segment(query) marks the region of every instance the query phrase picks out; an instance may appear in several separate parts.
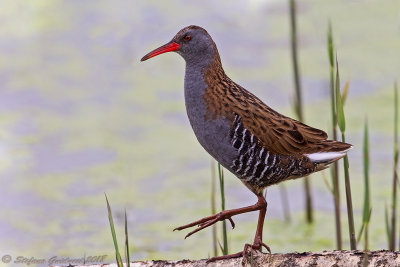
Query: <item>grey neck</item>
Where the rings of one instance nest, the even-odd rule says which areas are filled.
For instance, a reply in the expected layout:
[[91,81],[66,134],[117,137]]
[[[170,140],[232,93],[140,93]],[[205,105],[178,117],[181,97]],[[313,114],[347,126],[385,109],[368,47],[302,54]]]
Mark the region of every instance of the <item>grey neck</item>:
[[[231,124],[225,117],[221,117],[214,119],[208,119],[207,114],[208,106],[204,97],[205,91],[208,85],[205,83],[204,75],[210,75],[210,71],[220,72],[219,75],[224,75],[218,55],[203,61],[188,62],[186,63],[185,86],[184,90],[185,98],[185,102],[188,118],[199,143],[205,148],[208,153],[220,162],[225,167],[229,170],[232,163],[237,154],[234,147],[230,143],[230,135],[229,135]],[[215,79],[218,75],[211,74]]]
[[202,125],[206,116],[206,104],[204,101],[204,96],[205,90],[207,86],[204,79],[204,73],[207,67],[213,62],[211,58],[204,60],[186,60],[186,67],[184,85],[184,91],[186,110],[191,124],[196,133],[203,127]]
[[206,85],[204,79],[204,71],[212,62],[213,58],[207,58],[204,60],[186,60],[185,80],[184,83],[185,94],[185,98],[190,97],[200,97],[204,92]]

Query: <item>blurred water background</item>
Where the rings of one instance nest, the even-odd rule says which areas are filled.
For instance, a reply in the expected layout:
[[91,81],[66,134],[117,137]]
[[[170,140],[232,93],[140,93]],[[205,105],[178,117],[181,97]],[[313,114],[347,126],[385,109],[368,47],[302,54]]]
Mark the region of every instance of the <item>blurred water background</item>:
[[[184,241],[185,232],[172,232],[173,228],[210,214],[210,157],[197,142],[186,117],[183,95],[184,60],[172,52],[140,64],[139,59],[149,51],[170,40],[177,31],[187,25],[195,24],[205,27],[217,43],[226,72],[234,80],[257,95],[273,108],[289,116],[294,116],[292,105],[294,93],[290,58],[288,1],[182,1],[117,1],[3,0],[0,15],[0,252],[11,255],[44,258],[56,255],[75,257],[107,254],[110,261],[115,257],[108,223],[104,192],[108,195],[114,214],[118,235],[123,241],[123,211],[127,209],[132,259],[165,259],[204,258],[212,253],[211,230],[205,230]],[[393,82],[400,79],[400,2],[395,0],[379,1],[332,1],[303,0],[298,3],[299,58],[304,92],[306,123],[330,131],[329,73],[326,40],[328,18],[332,21],[335,45],[337,49],[342,81],[350,80],[350,88],[346,106],[348,142],[356,145],[349,155],[356,229],[360,228],[363,198],[361,131],[365,115],[369,118],[371,141],[371,170],[372,196],[371,249],[387,248],[384,221],[384,204],[390,200],[392,172]],[[312,227],[305,223],[302,180],[286,182],[292,218],[292,223],[283,223],[282,204],[277,186],[268,189],[268,207],[264,238],[274,252],[333,250],[335,241],[332,197],[320,173],[311,177],[316,219]],[[252,242],[257,219],[255,213],[237,216],[235,230],[228,230],[231,253],[242,249],[244,242]],[[226,204],[228,209],[255,203],[256,199],[238,179],[226,173]],[[343,177],[341,172],[342,212],[344,248],[349,248]],[[329,171],[324,174],[330,182]]]

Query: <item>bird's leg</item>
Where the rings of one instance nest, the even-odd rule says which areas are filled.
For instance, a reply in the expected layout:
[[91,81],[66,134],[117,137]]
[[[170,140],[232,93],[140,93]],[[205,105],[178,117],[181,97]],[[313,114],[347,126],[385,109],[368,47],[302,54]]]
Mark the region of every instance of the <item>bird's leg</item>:
[[[185,237],[186,238],[199,231],[207,227],[212,225],[217,222],[228,219],[231,223],[233,229],[235,225],[231,217],[236,215],[253,211],[266,209],[266,201],[262,195],[257,195],[258,199],[257,203],[253,205],[237,209],[227,210],[221,212],[204,218],[188,224],[174,229],[179,231],[194,226],[198,226],[198,228],[187,234]],[[256,229],[261,229],[256,231],[258,232],[260,231],[262,235],[262,225]],[[262,217],[265,218],[265,210]],[[259,223],[260,225],[260,218]]]
[[267,203],[265,199],[262,195],[257,195],[258,199],[258,201],[256,205],[258,204],[261,208],[260,209],[258,221],[257,228],[254,240],[253,245],[247,244],[245,244],[243,251],[234,254],[226,255],[211,258],[206,262],[210,262],[223,259],[228,259],[232,258],[245,257],[247,252],[248,248],[251,247],[251,249],[261,250],[262,247],[264,247],[269,251],[267,252],[271,253],[269,246],[262,242],[262,236],[264,221],[266,213]]
[[269,246],[262,242],[262,238],[263,228],[266,212],[267,207],[267,203],[262,195],[261,197],[266,205],[261,209],[260,209],[258,221],[257,228],[252,248],[259,250],[261,250],[262,245],[263,246],[267,249],[270,254],[271,252]]

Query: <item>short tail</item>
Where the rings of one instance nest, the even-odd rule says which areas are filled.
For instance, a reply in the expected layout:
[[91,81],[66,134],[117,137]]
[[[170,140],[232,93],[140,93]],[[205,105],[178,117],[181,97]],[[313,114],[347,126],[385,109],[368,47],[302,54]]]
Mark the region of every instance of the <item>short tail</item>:
[[321,170],[327,168],[329,164],[330,164],[342,158],[346,155],[349,150],[353,148],[353,146],[351,146],[345,150],[339,151],[319,152],[307,154],[306,156],[314,163],[317,164],[319,170]]

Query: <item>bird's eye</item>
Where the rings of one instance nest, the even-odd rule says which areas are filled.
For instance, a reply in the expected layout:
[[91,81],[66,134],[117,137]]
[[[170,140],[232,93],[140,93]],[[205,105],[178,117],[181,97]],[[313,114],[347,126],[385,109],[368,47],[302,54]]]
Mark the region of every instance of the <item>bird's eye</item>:
[[187,35],[186,35],[182,38],[186,41],[190,41],[191,40],[191,36]]

